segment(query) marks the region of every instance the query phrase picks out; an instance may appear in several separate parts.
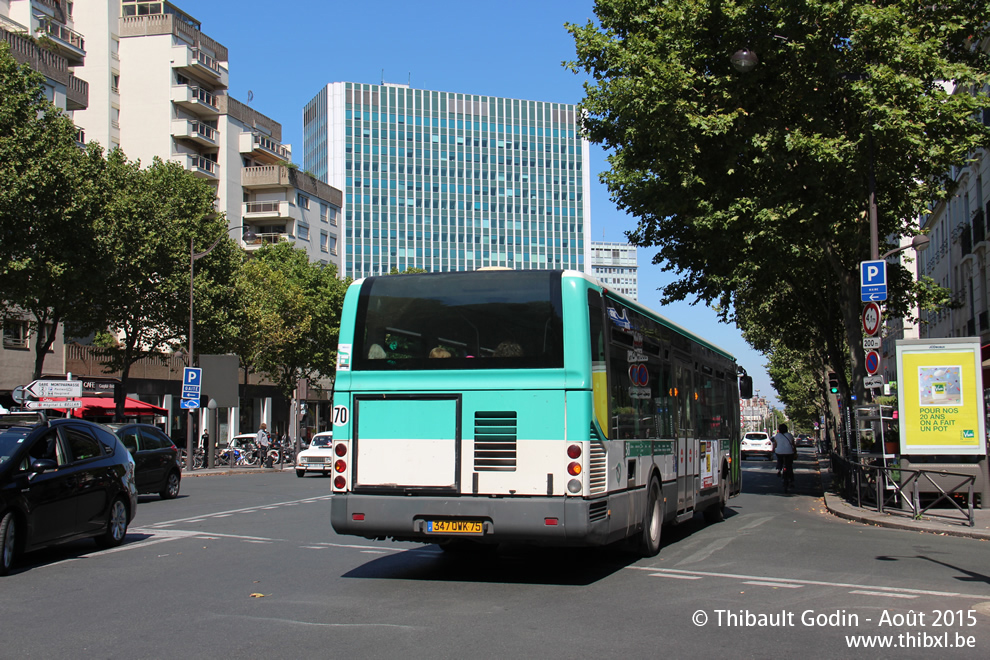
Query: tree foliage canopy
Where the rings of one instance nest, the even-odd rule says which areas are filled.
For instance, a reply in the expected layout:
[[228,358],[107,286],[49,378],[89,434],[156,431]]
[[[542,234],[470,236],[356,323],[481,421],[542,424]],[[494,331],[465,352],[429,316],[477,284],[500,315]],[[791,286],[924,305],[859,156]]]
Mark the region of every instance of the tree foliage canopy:
[[336,352],[343,298],[349,281],[338,280],[334,265],[324,266],[309,262],[305,251],[296,249],[288,242],[263,247],[243,266],[236,290],[243,310],[242,333],[242,349],[249,354],[241,356],[242,362],[253,365],[289,396],[300,378],[331,377],[335,374]]
[[43,76],[13,60],[6,44],[0,43],[0,216],[0,298],[4,309],[29,316],[29,324],[37,340],[32,342],[35,353],[34,378],[41,377],[45,358],[63,322],[78,332],[92,330],[82,321],[95,293],[93,282],[104,271],[97,251],[94,224],[104,204],[104,190],[99,184],[104,168],[103,151],[94,143],[81,150],[76,140],[77,131],[70,118],[46,99]]
[[[628,236],[635,245],[659,248],[653,261],[677,277],[663,289],[664,300],[693,299],[717,306],[724,319],[746,324],[779,323],[788,317],[799,326],[819,325],[832,362],[842,361],[849,345],[856,365],[859,309],[858,262],[869,258],[868,189],[874,175],[881,237],[912,235],[927,204],[951,191],[950,166],[964,164],[970,151],[987,143],[990,130],[974,118],[989,103],[985,94],[970,94],[990,82],[990,57],[974,44],[987,38],[986,3],[952,0],[931,5],[903,0],[808,0],[703,2],[695,0],[597,0],[598,24],[570,25],[578,53],[572,68],[591,74],[583,104],[589,138],[611,150],[610,170],[602,176],[616,204],[636,217],[638,225]],[[917,292],[903,268],[891,272],[889,309],[902,314]],[[760,63],[748,73],[736,72],[729,59],[740,48],[755,52]]]

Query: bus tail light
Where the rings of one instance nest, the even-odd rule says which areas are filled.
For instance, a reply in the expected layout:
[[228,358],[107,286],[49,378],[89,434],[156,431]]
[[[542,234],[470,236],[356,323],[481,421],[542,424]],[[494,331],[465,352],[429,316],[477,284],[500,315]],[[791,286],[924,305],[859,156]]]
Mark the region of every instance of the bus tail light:
[[582,452],[580,445],[574,445],[568,446],[567,453],[568,457],[572,459],[576,459],[580,457]]
[[582,470],[581,464],[577,462],[571,462],[568,466],[567,470],[570,475],[575,476],[579,475]]
[[344,489],[346,486],[346,479],[342,476],[339,475],[335,477],[333,484],[335,488],[340,489]]
[[337,460],[334,464],[334,468],[337,473],[343,473],[346,469],[346,465],[345,461],[341,460]]
[[558,518],[551,518],[547,517],[549,518],[545,518],[545,525],[548,526],[557,526],[559,521]]
[[345,456],[347,452],[347,446],[343,443],[338,443],[334,448],[334,454],[339,457]]

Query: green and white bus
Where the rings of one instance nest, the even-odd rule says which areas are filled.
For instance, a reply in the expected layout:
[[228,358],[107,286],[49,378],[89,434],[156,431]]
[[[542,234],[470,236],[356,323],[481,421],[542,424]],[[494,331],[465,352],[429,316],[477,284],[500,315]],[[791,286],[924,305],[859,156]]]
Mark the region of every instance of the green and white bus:
[[727,499],[740,491],[738,366],[731,355],[681,327],[575,271],[482,270],[463,272],[371,277],[353,282],[346,294],[342,315],[333,411],[334,473],[330,516],[336,532],[368,538],[438,543],[445,548],[463,548],[475,543],[523,542],[564,546],[604,545],[626,538],[648,556],[658,553],[662,524],[689,519],[698,511],[713,522],[721,519]]

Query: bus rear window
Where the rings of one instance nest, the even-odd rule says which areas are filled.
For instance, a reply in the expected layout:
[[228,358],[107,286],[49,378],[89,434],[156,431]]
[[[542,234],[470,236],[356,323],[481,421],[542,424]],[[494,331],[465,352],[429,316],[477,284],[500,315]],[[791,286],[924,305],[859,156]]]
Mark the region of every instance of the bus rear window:
[[476,271],[470,272],[399,275],[368,278],[362,285],[355,323],[353,370],[398,370],[558,368],[563,367],[563,345],[560,284],[560,271]]

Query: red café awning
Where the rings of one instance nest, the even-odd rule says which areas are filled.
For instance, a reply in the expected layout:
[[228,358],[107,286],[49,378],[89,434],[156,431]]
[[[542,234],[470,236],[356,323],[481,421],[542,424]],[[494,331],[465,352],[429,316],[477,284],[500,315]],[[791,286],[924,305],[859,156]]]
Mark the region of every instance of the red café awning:
[[[82,407],[71,410],[71,416],[79,418],[109,416],[115,414],[115,404],[112,397],[84,397],[80,399]],[[128,417],[137,416],[166,416],[169,411],[158,406],[128,397],[125,400],[124,415]]]

